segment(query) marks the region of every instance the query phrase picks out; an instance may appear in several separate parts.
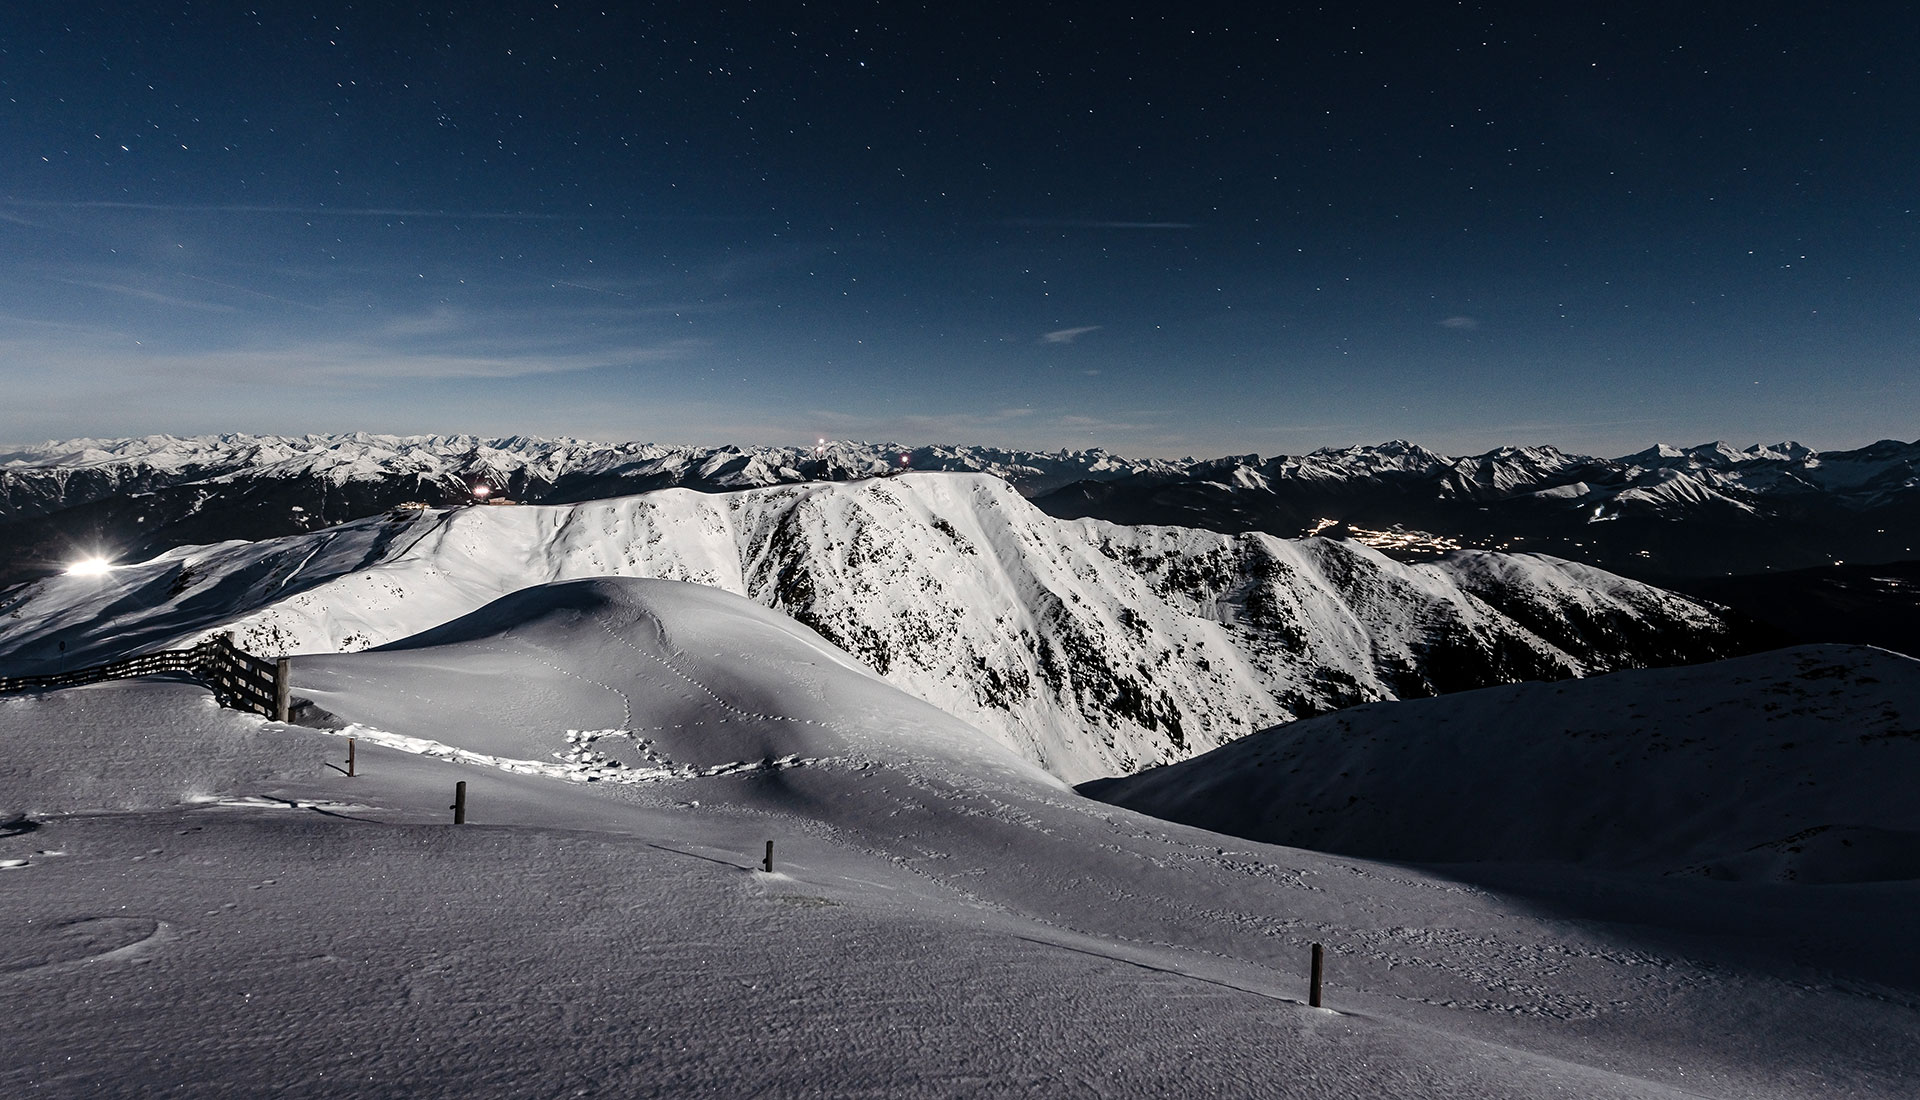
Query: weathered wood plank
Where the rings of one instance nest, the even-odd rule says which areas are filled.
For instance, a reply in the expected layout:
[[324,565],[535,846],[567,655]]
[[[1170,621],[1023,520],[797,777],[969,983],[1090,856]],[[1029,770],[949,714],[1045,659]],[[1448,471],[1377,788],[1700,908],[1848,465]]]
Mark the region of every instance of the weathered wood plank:
[[79,686],[117,679],[164,673],[184,673],[206,683],[221,705],[274,717],[278,711],[280,662],[257,657],[235,647],[229,635],[217,635],[190,648],[141,655],[93,667],[32,676],[0,678],[0,693]]

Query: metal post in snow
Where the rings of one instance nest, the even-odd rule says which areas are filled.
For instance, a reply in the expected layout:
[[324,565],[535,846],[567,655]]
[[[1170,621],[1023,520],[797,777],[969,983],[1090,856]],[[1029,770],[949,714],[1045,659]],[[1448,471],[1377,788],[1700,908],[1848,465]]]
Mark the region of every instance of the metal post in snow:
[[765,853],[763,861],[763,868],[765,872],[771,873],[773,870],[773,840],[766,841]]
[[456,785],[455,800],[451,807],[454,813],[454,824],[460,825],[465,823],[466,813],[466,803],[467,781],[457,781]]
[[356,739],[349,736],[347,750],[347,764],[346,773],[348,777],[355,777]]
[[1310,987],[1309,992],[1309,1006],[1317,1008],[1322,1007],[1322,999],[1324,952],[1321,944],[1313,943],[1311,953]]

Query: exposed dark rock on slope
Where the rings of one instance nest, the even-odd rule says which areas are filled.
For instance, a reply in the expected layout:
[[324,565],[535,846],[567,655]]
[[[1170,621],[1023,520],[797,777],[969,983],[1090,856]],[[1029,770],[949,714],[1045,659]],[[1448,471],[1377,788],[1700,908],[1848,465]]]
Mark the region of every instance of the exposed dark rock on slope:
[[427,629],[528,585],[607,574],[695,581],[744,595],[804,622],[906,690],[990,732],[1031,760],[1075,781],[1193,755],[1265,725],[1357,703],[1724,655],[1746,644],[1715,608],[1589,567],[1543,556],[1463,551],[1428,564],[1404,564],[1356,542],[1057,520],[1042,514],[1001,480],[986,475],[914,474],[846,483],[814,483],[717,494],[672,490],[573,505],[454,509],[375,519],[281,540],[179,549],[103,577],[51,576],[0,598],[0,661],[18,672],[187,642],[213,629],[233,629],[255,653],[304,653],[362,649]]

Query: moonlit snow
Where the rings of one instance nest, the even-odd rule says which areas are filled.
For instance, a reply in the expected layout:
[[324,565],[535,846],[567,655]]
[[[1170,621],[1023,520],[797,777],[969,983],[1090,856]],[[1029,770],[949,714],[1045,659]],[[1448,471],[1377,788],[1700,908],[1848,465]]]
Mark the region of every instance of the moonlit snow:
[[[1084,799],[980,730],[904,694],[784,615],[715,589],[668,581],[599,578],[536,586],[386,648],[295,661],[301,727],[221,711],[194,684],[135,681],[0,698],[0,887],[14,925],[0,952],[11,1017],[0,1082],[8,1095],[904,1095],[1261,1095],[1310,1097],[1911,1096],[1914,953],[1899,934],[1914,897],[1907,883],[1806,887],[1638,875],[1574,864],[1505,872],[1508,883],[1233,839]],[[1329,949],[1327,1008],[1306,1008],[1306,960],[1313,942]],[[467,781],[469,825],[449,825],[454,781]],[[357,777],[344,775],[346,736],[355,736]]]
[[1630,671],[1584,681],[1506,685],[1434,699],[1357,707],[1257,733],[1192,761],[1087,786],[1103,799],[1159,816],[1249,838],[1379,858],[1433,862],[1551,861],[1717,878],[1822,884],[1920,878],[1920,808],[1912,784],[1920,769],[1920,660],[1864,646],[1805,646],[1693,667]]
[[677,489],[580,504],[408,511],[272,541],[180,548],[100,577],[50,577],[0,598],[0,657],[24,670],[109,659],[129,649],[176,647],[226,629],[249,651],[268,655],[366,649],[427,629],[536,582],[615,575],[677,579],[725,589],[800,618],[903,689],[985,731],[1031,761],[1074,783],[1186,757],[1270,724],[1352,703],[1725,655],[1732,631],[1713,607],[1554,557],[1466,552],[1429,564],[1404,564],[1352,542],[1053,520],[992,476],[934,473],[710,494]]

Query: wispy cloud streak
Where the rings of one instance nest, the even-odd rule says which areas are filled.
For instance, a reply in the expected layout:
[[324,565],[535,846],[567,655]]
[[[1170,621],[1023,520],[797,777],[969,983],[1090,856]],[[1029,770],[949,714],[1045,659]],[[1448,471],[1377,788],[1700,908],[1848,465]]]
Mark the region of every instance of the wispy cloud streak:
[[1099,325],[1090,325],[1051,331],[1040,336],[1039,342],[1047,344],[1064,345],[1073,343],[1081,336],[1099,330],[1105,326]]
[[161,305],[207,312],[224,313],[236,312],[235,307],[221,303],[184,299],[140,288],[111,283],[59,278],[54,277],[53,281],[73,286],[104,291],[131,297]]

